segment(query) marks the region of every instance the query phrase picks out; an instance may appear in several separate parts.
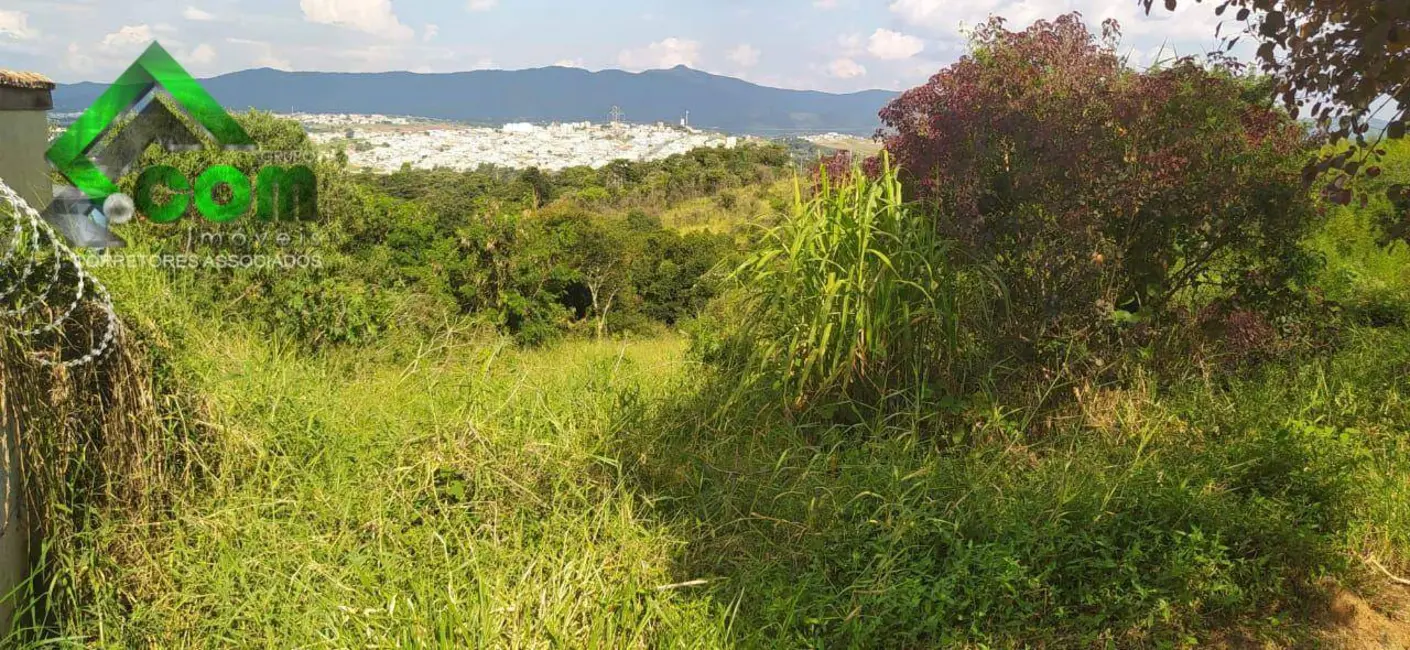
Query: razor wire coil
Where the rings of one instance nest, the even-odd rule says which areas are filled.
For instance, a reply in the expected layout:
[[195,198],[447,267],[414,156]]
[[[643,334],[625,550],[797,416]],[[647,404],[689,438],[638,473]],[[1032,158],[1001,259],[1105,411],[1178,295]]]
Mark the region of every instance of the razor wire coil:
[[[53,256],[52,268],[49,277],[43,288],[33,291],[34,299],[23,303],[17,309],[0,309],[0,315],[15,318],[24,316],[32,309],[40,304],[44,304],[44,300],[58,283],[62,265],[62,257],[57,254]],[[6,298],[13,289],[19,286],[18,282],[3,291],[0,300]],[[32,264],[32,259],[27,265]]]
[[[0,261],[0,268],[9,267],[18,254],[24,258],[24,266],[17,279],[0,289],[0,300],[20,299],[46,250],[52,257],[52,268],[47,281],[41,289],[33,290],[34,298],[15,307],[0,307],[0,315],[10,318],[25,316],[39,304],[46,304],[59,280],[64,262],[73,269],[76,279],[73,296],[65,309],[38,326],[22,329],[15,326],[14,333],[22,337],[32,337],[56,331],[68,322],[86,298],[95,301],[106,315],[105,330],[98,343],[81,356],[66,360],[35,354],[35,358],[44,366],[71,368],[91,363],[110,351],[120,325],[106,287],[83,268],[77,256],[37,211],[4,182],[0,180],[0,200],[10,207],[9,216],[13,221],[9,245]],[[26,225],[31,236],[26,250]],[[40,246],[47,239],[48,247]]]

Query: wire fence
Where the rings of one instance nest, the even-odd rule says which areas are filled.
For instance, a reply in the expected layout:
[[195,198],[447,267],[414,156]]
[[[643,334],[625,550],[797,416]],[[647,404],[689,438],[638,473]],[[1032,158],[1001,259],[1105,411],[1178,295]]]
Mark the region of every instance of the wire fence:
[[[121,325],[115,314],[107,288],[83,268],[77,256],[50,224],[12,188],[0,180],[0,199],[9,209],[0,211],[0,218],[11,218],[9,242],[0,258],[0,312],[15,335],[30,339],[53,333],[61,334],[86,300],[97,304],[106,317],[102,336],[84,354],[65,359],[60,348],[47,352],[41,349],[49,346],[29,346],[38,361],[44,365],[70,368],[91,363],[106,354],[111,347]],[[66,276],[64,268],[72,272]]]

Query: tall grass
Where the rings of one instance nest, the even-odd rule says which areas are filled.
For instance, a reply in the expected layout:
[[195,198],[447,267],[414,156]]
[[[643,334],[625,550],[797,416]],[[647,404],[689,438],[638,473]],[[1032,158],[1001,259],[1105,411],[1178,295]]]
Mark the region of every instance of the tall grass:
[[956,299],[956,274],[950,262],[952,247],[920,213],[905,202],[897,174],[885,157],[880,175],[874,180],[858,170],[844,178],[821,177],[817,191],[808,199],[797,180],[792,212],[782,224],[767,231],[756,251],[733,273],[743,290],[743,337],[758,343],[748,358],[751,369],[771,375],[790,408],[799,409],[812,405],[884,400],[905,387],[926,387],[945,377],[959,345],[960,308]]
[[[32,602],[20,627],[0,647],[169,648],[404,647],[408,648],[715,647],[725,646],[723,610],[692,598],[697,584],[672,576],[670,556],[681,543],[669,526],[660,525],[620,475],[618,421],[661,388],[676,341],[631,347],[588,342],[544,351],[516,351],[507,340],[458,331],[427,340],[407,359],[403,339],[309,355],[285,338],[258,335],[234,313],[191,309],[151,270],[110,269],[105,277],[117,298],[135,303],[127,317],[142,331],[154,325],[168,338],[159,346],[173,377],[156,400],[198,395],[203,471],[198,480],[153,482],[148,464],[180,456],[137,437],[108,437],[113,447],[42,431],[52,473],[92,500],[55,501],[53,506],[76,511],[44,515],[67,527],[52,532],[48,570],[33,587],[55,593]],[[149,436],[171,432],[193,441],[198,435],[173,423],[148,422],[139,433]],[[133,489],[162,500],[156,507],[133,507],[104,493],[123,496]],[[85,411],[72,418],[74,427],[96,439],[109,432],[81,428],[102,417]],[[105,481],[74,471],[74,455],[88,456]],[[148,465],[131,464],[120,452],[139,454]]]
[[[175,382],[161,338],[175,330],[154,335],[154,324],[133,319],[133,310],[124,310],[124,322],[107,352],[92,363],[69,368],[44,367],[32,357],[32,342],[9,334],[0,341],[0,405],[5,420],[17,427],[25,500],[23,520],[29,531],[31,573],[15,594],[16,616],[0,647],[18,647],[24,643],[60,643],[72,629],[89,621],[92,603],[128,596],[123,585],[106,580],[106,572],[126,561],[139,545],[105,534],[114,521],[156,521],[168,515],[172,502],[212,470],[202,456],[204,412],[200,397],[172,390]],[[106,315],[96,309],[84,309],[68,322],[70,341],[92,341],[106,325]],[[164,300],[178,304],[181,300],[150,284],[141,304],[149,308]],[[121,282],[112,286],[120,291],[131,286]]]
[[[186,298],[203,287],[144,269],[103,270],[133,334],[101,375],[35,384],[18,349],[0,347],[5,406],[51,416],[26,470],[56,483],[45,569],[20,629],[3,647],[177,648],[194,647],[544,648],[887,647],[1204,647],[1244,636],[1278,647],[1317,647],[1319,591],[1327,581],[1368,594],[1385,581],[1370,559],[1401,575],[1410,572],[1410,377],[1410,330],[1403,319],[1365,318],[1326,357],[1274,362],[1245,374],[1176,379],[1145,372],[1081,389],[1039,437],[995,407],[958,409],[949,435],[973,434],[954,446],[894,426],[895,400],[958,385],[982,330],[970,280],[954,268],[951,248],[903,198],[889,167],[877,178],[826,179],[808,199],[796,184],[793,210],[737,272],[741,350],[755,376],[777,382],[789,408],[882,402],[855,422],[832,424],[781,415],[774,391],[756,391],[689,358],[675,336],[627,343],[577,342],[527,351],[483,333],[391,331],[373,345],[310,352],[252,325],[237,305],[205,310]],[[1381,254],[1341,235],[1367,232],[1365,224],[1346,220],[1319,241],[1331,256],[1336,301],[1405,308],[1403,251]]]

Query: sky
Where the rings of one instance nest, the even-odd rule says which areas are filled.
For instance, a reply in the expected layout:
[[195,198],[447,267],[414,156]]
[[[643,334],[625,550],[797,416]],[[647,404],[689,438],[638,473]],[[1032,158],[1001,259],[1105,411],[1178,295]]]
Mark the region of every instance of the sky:
[[60,82],[113,81],[153,39],[158,41],[198,78],[262,66],[301,71],[380,71],[449,72],[482,69],[519,69],[554,65],[635,71],[681,65],[777,87],[846,92],[877,88],[899,90],[917,86],[965,52],[966,29],[994,14],[1006,17],[1011,28],[1078,10],[1095,32],[1105,18],[1116,18],[1124,28],[1121,51],[1139,66],[1175,54],[1198,54],[1218,47],[1212,3],[1183,2],[1175,14],[1158,7],[1148,17],[1135,0],[180,0],[0,0],[0,68],[41,72]]

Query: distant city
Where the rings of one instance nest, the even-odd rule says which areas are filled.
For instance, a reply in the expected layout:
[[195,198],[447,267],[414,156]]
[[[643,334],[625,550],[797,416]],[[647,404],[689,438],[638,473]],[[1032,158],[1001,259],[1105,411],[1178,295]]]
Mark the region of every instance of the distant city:
[[601,168],[614,160],[643,161],[659,159],[703,147],[735,148],[744,138],[698,130],[686,125],[575,122],[541,125],[519,122],[496,128],[439,123],[419,123],[414,118],[368,115],[298,113],[286,116],[301,122],[319,148],[345,151],[352,166],[380,172],[393,172],[407,165],[413,168],[447,168],[468,171],[486,165],[518,169],[536,167],[550,172],[578,166]]
[[[538,168],[549,172],[582,166],[600,168],[615,160],[652,161],[702,148],[732,148],[769,141],[757,136],[741,136],[693,128],[683,118],[679,123],[575,122],[540,124],[517,122],[491,127],[405,116],[335,113],[284,113],[279,116],[298,121],[308,131],[311,141],[327,154],[343,151],[352,167],[379,173],[391,173],[407,167],[414,169],[446,168],[461,171],[476,169],[483,165],[514,169]],[[802,135],[795,138],[824,149],[867,149],[868,141],[854,136],[832,132]],[[52,115],[51,138],[60,133],[80,114],[62,113]]]

